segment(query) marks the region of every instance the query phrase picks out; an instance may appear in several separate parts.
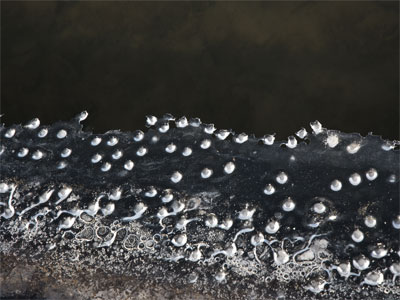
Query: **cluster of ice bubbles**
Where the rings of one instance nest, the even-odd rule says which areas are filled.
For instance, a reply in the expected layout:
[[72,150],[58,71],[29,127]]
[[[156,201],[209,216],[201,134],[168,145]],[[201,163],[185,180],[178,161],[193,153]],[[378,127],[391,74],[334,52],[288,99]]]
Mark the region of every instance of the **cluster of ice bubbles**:
[[[75,239],[80,242],[90,241],[93,242],[93,246],[97,248],[108,247],[121,247],[125,250],[131,252],[144,252],[153,253],[161,248],[160,242],[161,242],[163,238],[161,234],[154,234],[150,233],[137,224],[132,223],[130,224],[124,224],[119,221],[114,221],[111,225],[107,226],[98,221],[91,224],[87,224],[75,235]],[[115,245],[119,242],[119,246]]]
[[239,250],[236,255],[232,257],[228,257],[225,262],[226,268],[228,268],[233,272],[241,276],[248,276],[261,274],[259,273],[263,271],[263,266],[253,259],[248,259],[251,258],[251,253],[249,254],[249,258],[244,257],[243,255],[243,251]]
[[[83,213],[69,230],[49,231],[47,226],[52,223],[50,215],[46,215],[45,208],[29,219],[21,219],[17,218],[8,222],[7,229],[9,233],[21,235],[27,245],[39,238],[44,238],[48,239],[48,246],[42,250],[53,250],[56,246],[56,237],[60,235],[64,238],[66,235],[73,236],[61,242],[81,244],[89,243],[93,248],[112,248],[119,251],[127,251],[131,256],[142,255],[148,255],[160,260],[166,260],[165,249],[170,249],[169,255],[179,257],[179,253],[186,251],[171,246],[171,236],[174,232],[159,233],[155,234],[139,222],[131,222],[127,223],[118,221],[107,223],[101,216],[89,217]],[[332,281],[332,269],[328,268],[326,262],[332,261],[332,254],[328,250],[328,241],[321,235],[315,235],[307,241],[302,239],[303,248],[296,252],[287,250],[288,259],[285,263],[279,264],[273,262],[273,254],[285,249],[283,241],[276,241],[278,245],[266,247],[268,254],[264,257],[238,248],[234,256],[220,255],[201,258],[196,264],[204,268],[215,265],[220,269],[213,275],[218,282],[224,282],[229,281],[230,273],[241,277],[256,276],[267,284],[276,281],[284,283],[295,282],[304,283],[304,288],[316,293],[326,290],[326,285]],[[392,293],[400,296],[400,289],[386,281],[382,284],[375,287],[383,293]],[[190,283],[196,283],[203,272],[199,270],[192,273],[185,279]],[[2,243],[1,248],[2,252],[12,251],[12,243]],[[320,280],[313,285],[313,280],[317,275]],[[194,248],[188,244],[186,250]]]
[[49,225],[53,223],[52,217],[44,213],[43,209],[34,216],[28,219],[22,218],[18,218],[11,220],[6,224],[2,224],[8,228],[3,228],[13,236],[18,236],[18,238],[12,239],[6,243],[1,243],[1,250],[5,253],[12,251],[14,245],[19,239],[23,241],[21,248],[26,248],[33,242],[45,239],[47,246],[41,250],[45,251],[55,249],[60,242],[56,237],[61,235],[61,244],[68,243],[77,245],[90,243],[94,248],[120,247],[130,252],[144,252],[152,253],[161,248],[160,242],[164,238],[159,234],[152,234],[141,226],[133,223],[129,224],[124,224],[119,221],[115,221],[110,225],[103,224],[102,220],[96,217],[92,217],[82,214],[76,223],[67,230],[53,230],[49,230]]
[[274,279],[284,282],[297,281],[302,280],[311,276],[312,274],[320,272],[323,268],[323,264],[312,261],[308,262],[304,262],[300,263],[290,262],[284,265],[277,266],[275,270],[266,278],[266,281]]
[[[254,257],[253,252],[246,253],[239,248],[235,255],[229,256],[212,256],[198,261],[198,265],[205,267],[215,265],[220,265],[220,270],[229,270],[228,273],[232,272],[242,277],[252,276],[254,275],[265,279],[266,283],[276,280],[281,282],[302,281],[315,273],[321,272],[324,268],[323,262],[331,258],[331,254],[326,251],[327,241],[323,239],[318,239],[302,251],[297,253],[296,257],[292,255],[292,260],[287,263],[280,265],[270,265],[272,254],[267,254],[261,265]],[[75,235],[75,239],[81,242],[88,241],[92,241],[94,246],[99,248],[119,243],[119,246],[133,255],[142,253],[145,254],[156,254],[158,259],[168,260],[168,257],[162,254],[166,245],[168,245],[168,234],[151,234],[144,229],[140,224],[133,222],[127,225],[116,221],[108,227],[100,222],[95,222],[91,224],[87,224]],[[197,282],[199,274],[193,273],[187,279],[189,283],[193,283]],[[174,247],[170,247],[173,251],[168,256],[179,258],[179,251],[174,252]]]
[[395,284],[394,282],[386,281],[385,281],[380,285],[376,286],[377,290],[385,294],[393,294],[400,297],[400,286]]
[[273,263],[270,270],[264,276],[265,283],[268,283],[274,280],[287,283],[292,281],[303,282],[308,280],[317,274],[323,274],[328,275],[329,271],[326,267],[326,263],[332,259],[332,254],[327,249],[328,241],[320,237],[320,239],[311,239],[306,247],[290,255],[290,258],[287,263],[281,264]]

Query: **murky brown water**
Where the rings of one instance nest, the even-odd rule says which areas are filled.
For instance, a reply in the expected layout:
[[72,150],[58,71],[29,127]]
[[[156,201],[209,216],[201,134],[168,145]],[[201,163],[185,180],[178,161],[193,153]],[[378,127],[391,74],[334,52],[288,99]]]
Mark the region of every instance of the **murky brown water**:
[[117,2],[2,2],[2,92],[2,113],[6,113],[5,122],[24,122],[36,115],[48,123],[61,118],[66,120],[79,111],[85,109],[92,113],[87,123],[97,131],[119,128],[125,130],[132,130],[143,126],[144,115],[150,113],[158,115],[168,112],[178,115],[197,116],[220,127],[260,134],[278,132],[278,138],[284,138],[316,118],[329,128],[366,133],[372,131],[393,139],[399,136],[399,59],[398,2],[349,2],[307,3],[303,2],[263,3],[224,2],[218,3],[194,2]]

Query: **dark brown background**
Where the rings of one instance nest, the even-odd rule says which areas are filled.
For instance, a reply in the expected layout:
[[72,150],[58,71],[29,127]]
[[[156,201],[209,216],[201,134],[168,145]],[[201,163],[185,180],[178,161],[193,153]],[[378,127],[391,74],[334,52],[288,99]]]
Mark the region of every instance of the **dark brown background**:
[[203,121],[215,123],[217,127],[255,133],[259,136],[267,133],[278,132],[278,137],[283,138],[317,118],[325,127],[351,132],[358,131],[365,134],[371,131],[390,139],[399,138],[399,7],[398,1],[388,2],[178,2],[8,2],[1,1],[1,111],[7,124],[25,122],[36,115],[45,123],[68,118],[85,109],[89,111],[88,127],[100,132],[110,129],[132,130],[143,127],[145,114],[160,115],[168,111],[177,116],[184,115],[201,117]]

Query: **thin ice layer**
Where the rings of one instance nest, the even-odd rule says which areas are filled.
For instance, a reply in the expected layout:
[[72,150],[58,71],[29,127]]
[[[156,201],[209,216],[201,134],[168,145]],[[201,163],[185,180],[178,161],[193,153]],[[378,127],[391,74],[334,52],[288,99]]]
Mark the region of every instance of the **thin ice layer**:
[[[199,119],[174,119],[170,114],[158,119],[152,116],[147,118],[148,131],[127,133],[114,131],[96,135],[82,130],[80,122],[84,113],[69,122],[59,122],[51,126],[41,126],[36,118],[24,126],[1,127],[1,226],[2,250],[4,254],[20,251],[29,258],[39,253],[40,261],[55,262],[61,268],[67,268],[70,255],[110,273],[132,276],[162,284],[172,281],[176,289],[180,285],[212,295],[231,298],[233,293],[240,297],[251,291],[262,297],[285,296],[356,297],[364,289],[373,297],[388,290],[393,296],[400,293],[397,279],[399,266],[399,153],[396,142],[388,142],[372,135],[347,134],[324,129],[319,122],[311,123],[311,134],[304,129],[284,142],[275,142],[272,134],[260,139],[226,130],[218,130],[211,124],[202,124]],[[99,266],[92,261],[102,261]]]

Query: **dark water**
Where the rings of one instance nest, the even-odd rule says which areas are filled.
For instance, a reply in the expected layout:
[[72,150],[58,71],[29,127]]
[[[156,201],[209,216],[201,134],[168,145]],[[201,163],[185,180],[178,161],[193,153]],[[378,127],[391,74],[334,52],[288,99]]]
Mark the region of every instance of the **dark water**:
[[91,113],[86,125],[98,132],[113,129],[131,130],[143,127],[145,114],[160,115],[168,111],[175,115],[199,116],[204,122],[214,122],[218,128],[231,128],[260,135],[277,132],[279,138],[284,138],[316,118],[326,127],[350,132],[357,131],[365,134],[371,131],[391,139],[399,138],[399,3],[395,2],[223,2],[216,3],[194,2],[2,2],[1,7],[1,112],[5,114],[3,121],[9,124],[23,122],[36,116],[46,123],[69,118],[84,108]]

